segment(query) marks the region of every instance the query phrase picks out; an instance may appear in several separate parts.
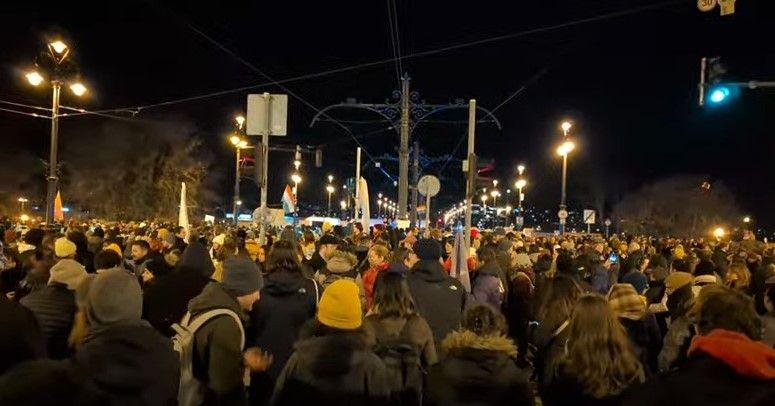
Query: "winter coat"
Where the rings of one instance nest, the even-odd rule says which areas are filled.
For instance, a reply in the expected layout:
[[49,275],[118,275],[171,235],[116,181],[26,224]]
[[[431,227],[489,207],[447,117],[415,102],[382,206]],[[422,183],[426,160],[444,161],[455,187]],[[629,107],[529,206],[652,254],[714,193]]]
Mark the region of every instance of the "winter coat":
[[382,342],[398,339],[404,340],[413,344],[418,351],[423,368],[426,368],[437,363],[438,359],[432,332],[426,321],[418,315],[409,316],[408,319],[396,317],[381,318],[377,313],[366,317],[363,323],[363,329],[367,344],[372,347]]
[[475,276],[472,285],[472,294],[475,301],[479,304],[488,305],[500,313],[505,297],[506,291],[501,278],[502,273],[497,263],[490,262],[482,265],[474,274]]
[[212,262],[209,257],[205,248],[197,242],[193,242],[183,254],[175,269],[170,273],[153,279],[153,283],[149,284],[143,292],[143,318],[147,321],[162,334],[169,337],[173,336],[174,332],[171,328],[172,324],[179,322],[186,313],[190,300],[200,294],[209,281],[214,269]]
[[72,352],[68,345],[68,338],[72,328],[75,314],[77,310],[74,291],[68,289],[67,285],[56,282],[52,282],[44,288],[33,292],[21,299],[20,303],[27,308],[34,314],[46,344],[48,356],[53,359],[61,359],[69,357]]
[[250,313],[251,325],[248,332],[249,336],[248,341],[253,345],[272,354],[274,359],[270,368],[266,372],[273,382],[278,377],[285,364],[293,352],[293,346],[299,336],[299,332],[304,323],[315,316],[318,298],[316,295],[321,294],[322,290],[314,280],[305,277],[299,273],[279,271],[267,275],[265,285],[260,293],[260,299],[254,306]]
[[[195,351],[193,355],[193,375],[207,386],[205,393],[205,405],[239,405],[245,402],[243,359],[241,343],[241,333],[239,327],[230,315],[221,315],[209,321],[197,331],[194,337]],[[226,292],[220,283],[210,282],[204,288],[200,294],[191,300],[188,311],[192,314],[192,319],[209,310],[225,308],[234,311],[244,323],[247,319],[247,315],[235,299]]]
[[683,315],[672,321],[668,328],[667,334],[664,336],[662,348],[658,355],[658,371],[667,371],[683,362],[686,358],[686,354],[692,339],[695,335],[694,324],[687,315]]
[[594,292],[603,295],[607,294],[610,289],[611,285],[611,278],[609,270],[604,267],[601,263],[597,262],[592,267],[591,274],[590,283]]
[[586,393],[582,384],[573,377],[564,372],[561,366],[555,374],[555,375],[546,391],[546,394],[542,396],[543,405],[550,406],[610,406],[629,405],[622,400],[626,392],[601,398],[596,398]]
[[536,335],[535,344],[537,348],[534,362],[535,374],[538,386],[538,391],[542,397],[546,397],[555,377],[555,373],[561,360],[564,356],[565,352],[565,344],[568,338],[569,332],[567,328],[568,323],[565,322],[550,331],[548,326],[540,325]]
[[620,317],[619,320],[627,332],[636,354],[639,358],[647,373],[657,373],[658,369],[657,362],[658,355],[662,347],[662,339],[659,327],[653,313],[646,313],[641,319],[636,320]]
[[389,265],[387,262],[386,262],[374,267],[370,267],[363,275],[363,284],[366,295],[367,308],[371,309],[373,298],[375,285],[377,278],[380,274],[388,269]]
[[84,378],[88,386],[107,401],[102,404],[111,405],[175,405],[177,400],[180,372],[178,354],[173,350],[171,340],[161,335],[145,321],[132,324],[114,324],[89,333],[73,359],[76,368]]
[[0,376],[13,366],[22,362],[46,356],[46,344],[35,317],[29,309],[17,303],[0,298]]
[[771,406],[775,398],[775,349],[754,341],[739,333],[718,329],[705,336],[698,336],[694,338],[688,354],[689,358],[675,370],[651,378],[643,385],[632,391],[626,399],[626,405],[667,405],[696,406],[731,405],[742,406]]
[[761,317],[763,332],[761,341],[770,346],[771,347],[775,347],[775,311]]
[[418,312],[428,323],[433,333],[437,348],[446,335],[459,327],[462,320],[462,315],[466,305],[467,295],[462,285],[459,281],[448,276],[446,272],[438,261],[431,261],[421,260],[414,265],[408,277],[408,284]]
[[321,270],[326,266],[326,262],[319,253],[318,251],[315,251],[312,256],[309,260],[305,260],[304,263],[310,268],[313,273]]
[[479,336],[469,331],[457,331],[448,335],[444,342],[447,357],[431,369],[428,375],[425,393],[425,404],[430,406],[483,405],[500,405],[525,406],[534,404],[533,394],[528,383],[528,375],[517,367],[514,361],[518,350],[510,339],[500,336]]
[[371,351],[362,336],[356,332],[340,332],[322,336],[315,336],[300,340],[296,345],[293,353],[279,377],[274,392],[274,404],[278,406],[293,405],[343,405],[352,406],[359,405],[378,406],[387,404],[389,393],[385,366],[378,356]]

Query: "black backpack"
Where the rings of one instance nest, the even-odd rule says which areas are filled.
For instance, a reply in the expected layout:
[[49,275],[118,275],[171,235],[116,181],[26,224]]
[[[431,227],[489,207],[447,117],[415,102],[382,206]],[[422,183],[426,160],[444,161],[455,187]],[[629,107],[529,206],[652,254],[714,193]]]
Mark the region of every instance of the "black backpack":
[[[390,398],[391,404],[410,405],[421,405],[424,377],[424,373],[421,364],[419,349],[405,337],[405,331],[409,320],[405,320],[398,335],[379,342],[374,346],[374,352],[382,359],[387,371],[387,380],[391,393]],[[383,337],[387,334],[380,322],[375,323],[377,337]]]

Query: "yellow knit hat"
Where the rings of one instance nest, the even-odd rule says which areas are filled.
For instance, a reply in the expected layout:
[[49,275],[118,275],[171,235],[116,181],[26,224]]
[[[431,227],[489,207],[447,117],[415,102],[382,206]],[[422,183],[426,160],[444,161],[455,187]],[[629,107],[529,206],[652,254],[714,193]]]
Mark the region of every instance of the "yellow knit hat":
[[317,320],[324,325],[334,328],[345,330],[351,330],[359,328],[362,324],[362,313],[358,287],[353,281],[345,279],[339,279],[326,288],[319,303],[318,308]]
[[65,237],[60,237],[55,242],[55,255],[60,258],[66,258],[75,255],[77,248],[75,244],[71,241]]
[[112,243],[103,248],[103,250],[111,250],[115,252],[120,256],[123,257],[123,254],[121,249],[119,245],[115,243]]

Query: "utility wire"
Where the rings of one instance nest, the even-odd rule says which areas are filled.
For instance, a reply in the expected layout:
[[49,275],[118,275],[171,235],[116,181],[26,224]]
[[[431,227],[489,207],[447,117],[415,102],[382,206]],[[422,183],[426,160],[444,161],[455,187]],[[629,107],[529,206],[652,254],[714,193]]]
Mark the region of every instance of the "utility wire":
[[393,18],[394,23],[395,27],[396,47],[397,51],[397,63],[400,71],[403,75],[404,71],[402,64],[401,49],[400,33],[399,26],[397,9],[396,2],[398,0],[389,0],[387,1],[392,2]]
[[494,113],[503,106],[515,97],[522,93],[527,87],[531,85],[547,73],[547,68],[543,68],[526,81],[526,82],[510,95],[490,111]]
[[399,56],[397,50],[394,26],[393,22],[391,0],[386,0],[387,11],[388,15],[388,21],[391,44],[394,61],[396,77],[398,89],[401,89],[401,71],[399,61]]
[[0,107],[0,111],[1,111],[18,114],[37,118],[50,119],[51,117],[45,115],[34,113],[25,112],[11,109],[5,108]]
[[[536,34],[621,17],[659,9],[685,2],[681,0],[672,0],[598,15],[586,18],[527,30],[483,39],[469,42],[461,43],[409,54],[402,56],[403,60],[433,55],[453,50]],[[238,93],[263,87],[311,79],[395,62],[393,57],[379,60],[352,65],[271,81],[187,97],[149,104],[101,110],[96,112],[111,112],[131,110],[138,112],[146,109],[162,107]]]

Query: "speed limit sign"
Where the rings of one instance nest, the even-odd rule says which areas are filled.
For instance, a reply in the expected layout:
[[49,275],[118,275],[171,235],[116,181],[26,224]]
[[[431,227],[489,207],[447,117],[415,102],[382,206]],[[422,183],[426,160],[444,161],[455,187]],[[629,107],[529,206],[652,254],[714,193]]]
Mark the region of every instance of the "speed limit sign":
[[714,9],[717,3],[717,0],[697,0],[697,7],[700,11],[705,12],[706,12],[710,11]]

